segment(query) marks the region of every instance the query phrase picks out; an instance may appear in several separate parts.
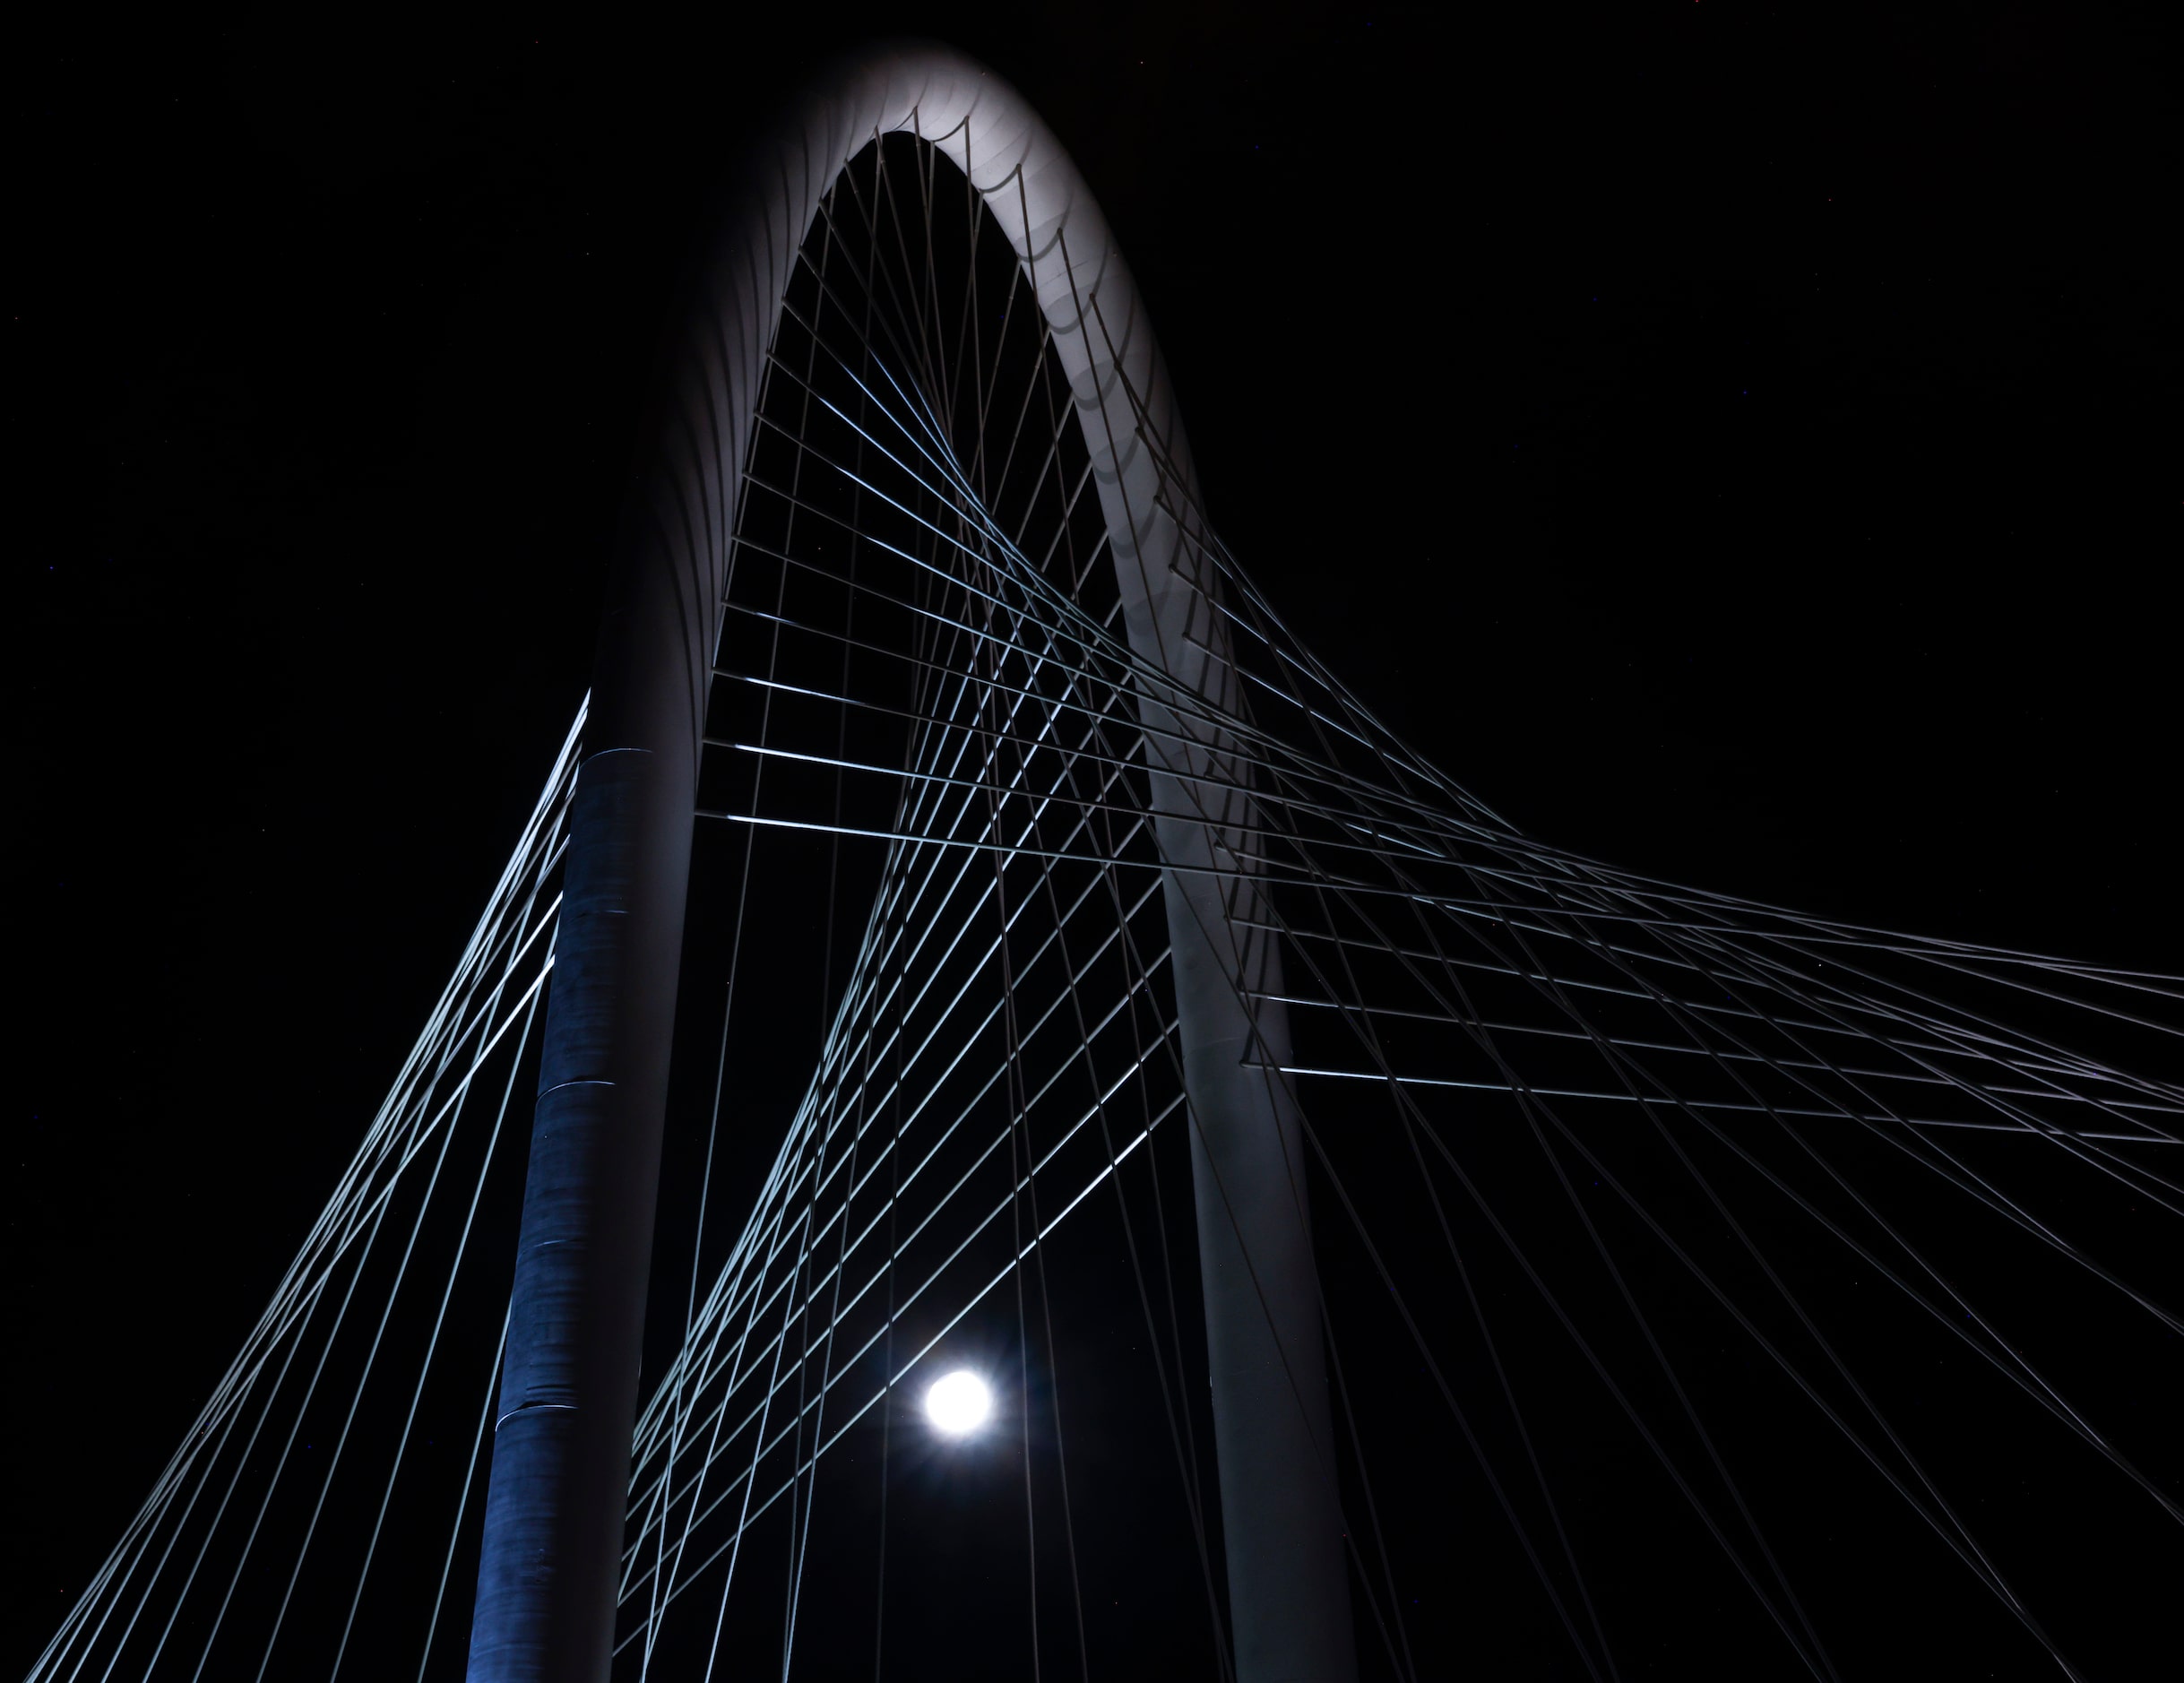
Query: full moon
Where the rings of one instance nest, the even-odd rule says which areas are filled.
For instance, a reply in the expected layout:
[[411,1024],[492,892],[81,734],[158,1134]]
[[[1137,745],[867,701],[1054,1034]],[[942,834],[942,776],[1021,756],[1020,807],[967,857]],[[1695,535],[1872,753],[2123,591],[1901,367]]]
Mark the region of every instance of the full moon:
[[950,1373],[938,1380],[926,1393],[926,1411],[934,1428],[950,1437],[960,1437],[973,1431],[988,1419],[993,1402],[988,1387],[978,1375],[965,1368]]

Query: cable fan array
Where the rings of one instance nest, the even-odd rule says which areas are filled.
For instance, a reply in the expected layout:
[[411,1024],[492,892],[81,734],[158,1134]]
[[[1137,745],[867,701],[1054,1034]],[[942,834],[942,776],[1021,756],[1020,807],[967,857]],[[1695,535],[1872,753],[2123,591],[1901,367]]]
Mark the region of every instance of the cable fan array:
[[457,1569],[460,1541],[475,1548],[473,1492],[482,1492],[491,1395],[505,1324],[514,1193],[520,1193],[524,1106],[515,1092],[552,963],[567,808],[580,759],[582,712],[449,982],[353,1157],[268,1304],[115,1549],[30,1672],[31,1679],[405,1675],[436,1653],[461,1660],[464,1631],[442,1617],[451,1585],[463,1605],[470,1589]]
[[[2179,1331],[2148,1219],[2184,1213],[2171,1159],[2184,1089],[2128,1071],[2174,1058],[2175,980],[1856,927],[1643,878],[1528,839],[1381,727],[1284,626],[1170,472],[1162,494],[1192,548],[1174,572],[1204,580],[1188,636],[1243,672],[1247,703],[1221,709],[1131,652],[1075,408],[1014,255],[936,148],[897,136],[867,149],[823,203],[785,306],[744,490],[715,691],[705,801],[745,888],[734,909],[715,1129],[735,1124],[747,1045],[780,1042],[768,1006],[743,1006],[749,887],[806,864],[815,904],[868,870],[880,883],[838,989],[833,928],[823,933],[824,1040],[760,1195],[702,1296],[694,1272],[687,1337],[638,1424],[620,1651],[634,1675],[713,1669],[759,1643],[794,1664],[822,1458],[862,1441],[876,1480],[835,1498],[883,1528],[862,1563],[874,1657],[895,1609],[886,1592],[891,1402],[971,1317],[999,1305],[1025,1395],[1045,1394],[1052,1417],[1023,1436],[1027,1607],[1008,1640],[1075,1674],[1103,1644],[1081,1582],[1088,1495],[1071,1482],[1049,1264],[1062,1217],[1097,1208],[1179,1472],[1178,1573],[1202,1589],[1207,1670],[1226,1669],[1212,1495],[1174,1213],[1185,1104],[1160,886],[1163,871],[1207,868],[1230,879],[1231,920],[1277,943],[1287,1027],[1246,1056],[1302,1108],[1342,1442],[1323,1470],[1342,1494],[1365,1644],[1394,1675],[1435,1674],[1454,1656],[1449,1630],[1416,1630],[1417,1585],[1451,1565],[1434,1518],[1468,1459],[1576,1674],[1619,1676],[1619,1623],[1539,1426],[1619,1433],[1774,1640],[1815,1677],[1839,1676],[1829,1626],[1800,1595],[1778,1491],[1755,1496],[1742,1425],[1722,1419],[1718,1360],[1680,1350],[1698,1325],[1774,1376],[1769,1405],[1831,1441],[2049,1660],[2076,1670],[2007,1557],[1871,1368],[1874,1313],[1838,1329],[1847,1289],[1887,1296],[1886,1337],[1958,1362],[2085,1450],[2166,1524],[2180,1518],[2141,1419],[2129,1442],[2012,1327],[2017,1303],[1977,1290],[1955,1248],[1970,1239],[2087,1290],[2156,1343]],[[1191,790],[1230,850],[1207,867],[1162,859],[1154,842],[1148,729],[1233,745]],[[1391,1483],[1370,1448],[1418,1432],[1449,1444],[1449,1461]],[[738,1623],[733,1590],[761,1523],[774,1526],[755,1622]],[[1097,422],[1157,451],[1159,435],[1127,388]],[[693,1632],[669,1664],[658,1646],[675,1617]],[[2123,1048],[2107,1059],[2070,1049],[2074,1034]]]
[[[1240,700],[1218,705],[1132,652],[1085,427],[1165,450],[1135,392],[1073,393],[1057,363],[1051,314],[977,194],[934,143],[899,134],[867,146],[823,200],[783,304],[741,492],[706,732],[684,997],[725,1002],[717,1040],[682,1037],[652,1297],[658,1360],[634,1439],[616,1675],[931,1675],[1231,1674],[1193,1232],[1221,1206],[1192,1174],[1165,881],[1183,870],[1217,878],[1236,936],[1272,944],[1247,1004],[1265,1030],[1239,1057],[1299,1109],[1337,1437],[1316,1469],[1340,1497],[1365,1670],[1411,1679],[1475,1668],[1599,1679],[1711,1652],[1831,1679],[1903,1653],[1902,1614],[2069,1675],[2114,1670],[2183,1554],[2175,1437],[2154,1402],[2184,1376],[2173,1287],[2183,1085],[2133,1071],[2176,1066],[2179,980],[1882,931],[1657,882],[1529,839],[1385,729],[1295,636],[1218,539],[1178,465],[1163,480],[1196,595],[1187,636],[1241,677]],[[280,1291],[119,1546],[31,1674],[37,1678],[455,1673],[521,1178],[498,1142],[548,972],[581,717],[446,995]],[[994,1377],[992,1428],[939,1447],[911,1408],[926,1377],[960,1362]],[[1222,841],[1208,863],[1162,856],[1154,778],[1176,779]],[[2004,1458],[2050,1505],[2020,1512],[1994,1500]],[[1162,736],[1221,750],[1178,764]]]

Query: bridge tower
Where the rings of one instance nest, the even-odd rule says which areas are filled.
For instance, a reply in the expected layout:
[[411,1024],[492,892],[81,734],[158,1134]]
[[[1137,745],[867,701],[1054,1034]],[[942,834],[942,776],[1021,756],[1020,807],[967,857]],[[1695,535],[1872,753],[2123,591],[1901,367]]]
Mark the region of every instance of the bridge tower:
[[699,755],[738,484],[790,265],[823,196],[858,149],[881,134],[924,136],[961,168],[1010,239],[1048,322],[1091,455],[1133,652],[1170,683],[1142,691],[1187,1093],[1232,1636],[1239,1683],[1346,1683],[1355,1665],[1299,1114],[1277,1072],[1289,1057],[1279,960],[1259,911],[1251,800],[1234,787],[1209,804],[1208,782],[1239,784],[1222,730],[1192,721],[1237,712],[1239,682],[1212,563],[1186,523],[1198,504],[1187,444],[1142,299],[1087,186],[1053,135],[1015,92],[959,54],[925,46],[882,50],[834,71],[756,169],[710,272],[667,432],[616,561],[574,807],[492,1461],[469,1673],[473,1683],[604,1683],[609,1670]]

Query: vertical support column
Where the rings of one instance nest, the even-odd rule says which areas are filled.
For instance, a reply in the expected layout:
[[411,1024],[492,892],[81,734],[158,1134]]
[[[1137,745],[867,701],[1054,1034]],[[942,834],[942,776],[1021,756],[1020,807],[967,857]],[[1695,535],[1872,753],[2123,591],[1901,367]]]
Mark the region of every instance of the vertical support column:
[[793,248],[777,222],[786,207],[764,197],[747,209],[691,298],[682,354],[652,396],[657,437],[623,517],[597,649],[583,766],[576,785],[488,1496],[468,1683],[609,1683],[704,727],[737,483]]
[[[1187,1092],[1231,1627],[1239,1683],[1352,1683],[1356,1662],[1301,1131],[1293,1093],[1276,1070],[1291,1060],[1280,960],[1259,885],[1248,765],[1226,730],[1193,714],[1200,703],[1234,717],[1239,685],[1211,564],[1169,511],[1194,505],[1196,494],[1165,375],[1132,293],[1125,293],[1115,363],[1138,365],[1128,385],[1141,401],[1126,408],[1114,364],[1090,366],[1078,387],[1079,411],[1095,461],[1132,649],[1180,691],[1141,695],[1171,951]],[[1155,415],[1165,419],[1161,450],[1148,441]]]
[[668,893],[650,867],[648,833],[675,816],[688,834],[688,795],[669,790],[659,755],[641,748],[609,748],[589,755],[577,780],[493,1453],[469,1669],[471,1683],[604,1683],[609,1665],[656,1192],[686,864]]
[[[583,761],[575,787],[488,1496],[468,1670],[469,1683],[605,1683],[609,1674],[692,837],[698,748],[717,597],[717,545],[669,538],[693,526],[653,517],[628,522],[600,634]],[[671,473],[656,474],[650,488],[654,510],[686,500]]]
[[[1299,1115],[1285,1081],[1260,1066],[1290,1062],[1286,1014],[1256,997],[1281,994],[1282,971],[1272,936],[1242,926],[1265,920],[1256,885],[1236,878],[1171,870],[1164,885],[1190,1111],[1193,1177],[1233,1639],[1239,1683],[1349,1683],[1356,1670],[1342,1516],[1334,1483],[1334,1444]],[[1243,857],[1210,842],[1211,826],[1160,819],[1165,858],[1236,871]]]

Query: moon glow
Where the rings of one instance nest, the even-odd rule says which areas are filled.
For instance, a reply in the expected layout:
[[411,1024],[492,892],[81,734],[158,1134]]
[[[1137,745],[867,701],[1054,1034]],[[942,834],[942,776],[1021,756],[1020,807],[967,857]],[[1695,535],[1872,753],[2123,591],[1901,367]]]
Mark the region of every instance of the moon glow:
[[990,1389],[978,1375],[967,1369],[958,1369],[938,1379],[926,1393],[925,1406],[929,1421],[939,1432],[950,1437],[963,1437],[985,1423],[992,1411]]

